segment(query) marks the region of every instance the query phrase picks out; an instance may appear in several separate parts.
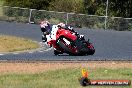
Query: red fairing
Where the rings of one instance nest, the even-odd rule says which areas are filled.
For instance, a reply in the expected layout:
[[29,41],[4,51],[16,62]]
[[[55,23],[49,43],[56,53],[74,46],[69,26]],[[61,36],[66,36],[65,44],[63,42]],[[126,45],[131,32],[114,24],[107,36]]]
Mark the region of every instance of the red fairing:
[[77,36],[72,33],[71,31],[63,29],[59,29],[57,32],[56,36],[57,40],[60,36],[64,36],[69,39],[73,40],[73,41],[77,39]]
[[56,40],[52,40],[48,42],[47,42],[49,46],[54,45],[52,46],[56,46]]
[[56,41],[57,40],[52,40],[48,42],[49,47],[50,46],[54,46],[52,47],[57,48]]
[[89,50],[90,49],[93,49],[93,45],[89,44],[91,45],[88,45]]
[[48,42],[49,47],[50,46],[54,46],[53,47],[58,50],[63,51],[63,49],[62,49],[56,45],[56,40],[52,40]]

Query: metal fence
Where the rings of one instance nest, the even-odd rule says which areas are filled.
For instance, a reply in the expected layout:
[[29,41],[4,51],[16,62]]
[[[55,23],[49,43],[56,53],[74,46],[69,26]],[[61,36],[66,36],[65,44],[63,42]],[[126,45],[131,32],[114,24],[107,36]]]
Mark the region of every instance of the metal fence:
[[86,27],[92,29],[105,29],[105,28],[110,30],[127,31],[129,30],[130,32],[132,29],[132,18],[113,17],[99,16],[94,15],[78,14],[73,13],[59,12],[52,11],[40,10],[24,8],[14,7],[4,6],[0,6],[0,19],[1,21],[18,22],[29,23],[33,23],[37,24],[42,20],[46,18],[48,20],[53,24],[56,24],[60,22],[66,22],[64,23],[69,24],[75,27]]

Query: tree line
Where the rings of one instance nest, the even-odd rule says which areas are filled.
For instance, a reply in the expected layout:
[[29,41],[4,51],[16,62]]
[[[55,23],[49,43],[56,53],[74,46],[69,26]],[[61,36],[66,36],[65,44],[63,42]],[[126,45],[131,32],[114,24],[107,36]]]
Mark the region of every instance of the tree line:
[[[4,0],[4,4],[3,5],[20,7],[36,9],[40,10],[40,9],[56,11],[67,12],[81,13],[91,15],[99,15],[104,16],[105,14],[106,4],[107,0]],[[108,11],[108,16],[121,17],[125,17],[129,18],[128,17],[132,18],[132,0],[109,0]]]

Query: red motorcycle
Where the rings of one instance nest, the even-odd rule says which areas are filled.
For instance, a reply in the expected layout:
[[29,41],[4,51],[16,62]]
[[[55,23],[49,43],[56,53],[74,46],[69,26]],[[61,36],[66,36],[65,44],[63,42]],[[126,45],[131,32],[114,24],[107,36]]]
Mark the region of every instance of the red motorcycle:
[[93,55],[95,52],[95,50],[93,46],[89,41],[89,40],[87,41],[83,38],[85,37],[80,37],[79,33],[78,35],[75,33],[69,30],[67,30],[63,28],[58,28],[55,33],[57,34],[53,34],[52,32],[52,35],[55,35],[56,39],[51,39],[48,43],[48,44],[53,46],[54,48],[54,54],[56,55],[66,53],[70,55]]

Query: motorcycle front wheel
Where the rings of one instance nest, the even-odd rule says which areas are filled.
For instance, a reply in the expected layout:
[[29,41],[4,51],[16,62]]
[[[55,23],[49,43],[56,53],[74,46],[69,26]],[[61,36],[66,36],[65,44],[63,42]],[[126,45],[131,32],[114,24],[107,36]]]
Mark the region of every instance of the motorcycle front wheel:
[[88,55],[93,55],[95,53],[95,49],[91,43],[90,43],[88,47],[89,49]]
[[54,50],[54,55],[56,55],[63,54],[63,53],[57,50]]
[[71,45],[71,41],[68,39],[63,37],[63,38],[58,39],[57,43],[65,52],[66,53],[70,55],[76,55],[78,52],[76,48],[76,47]]

